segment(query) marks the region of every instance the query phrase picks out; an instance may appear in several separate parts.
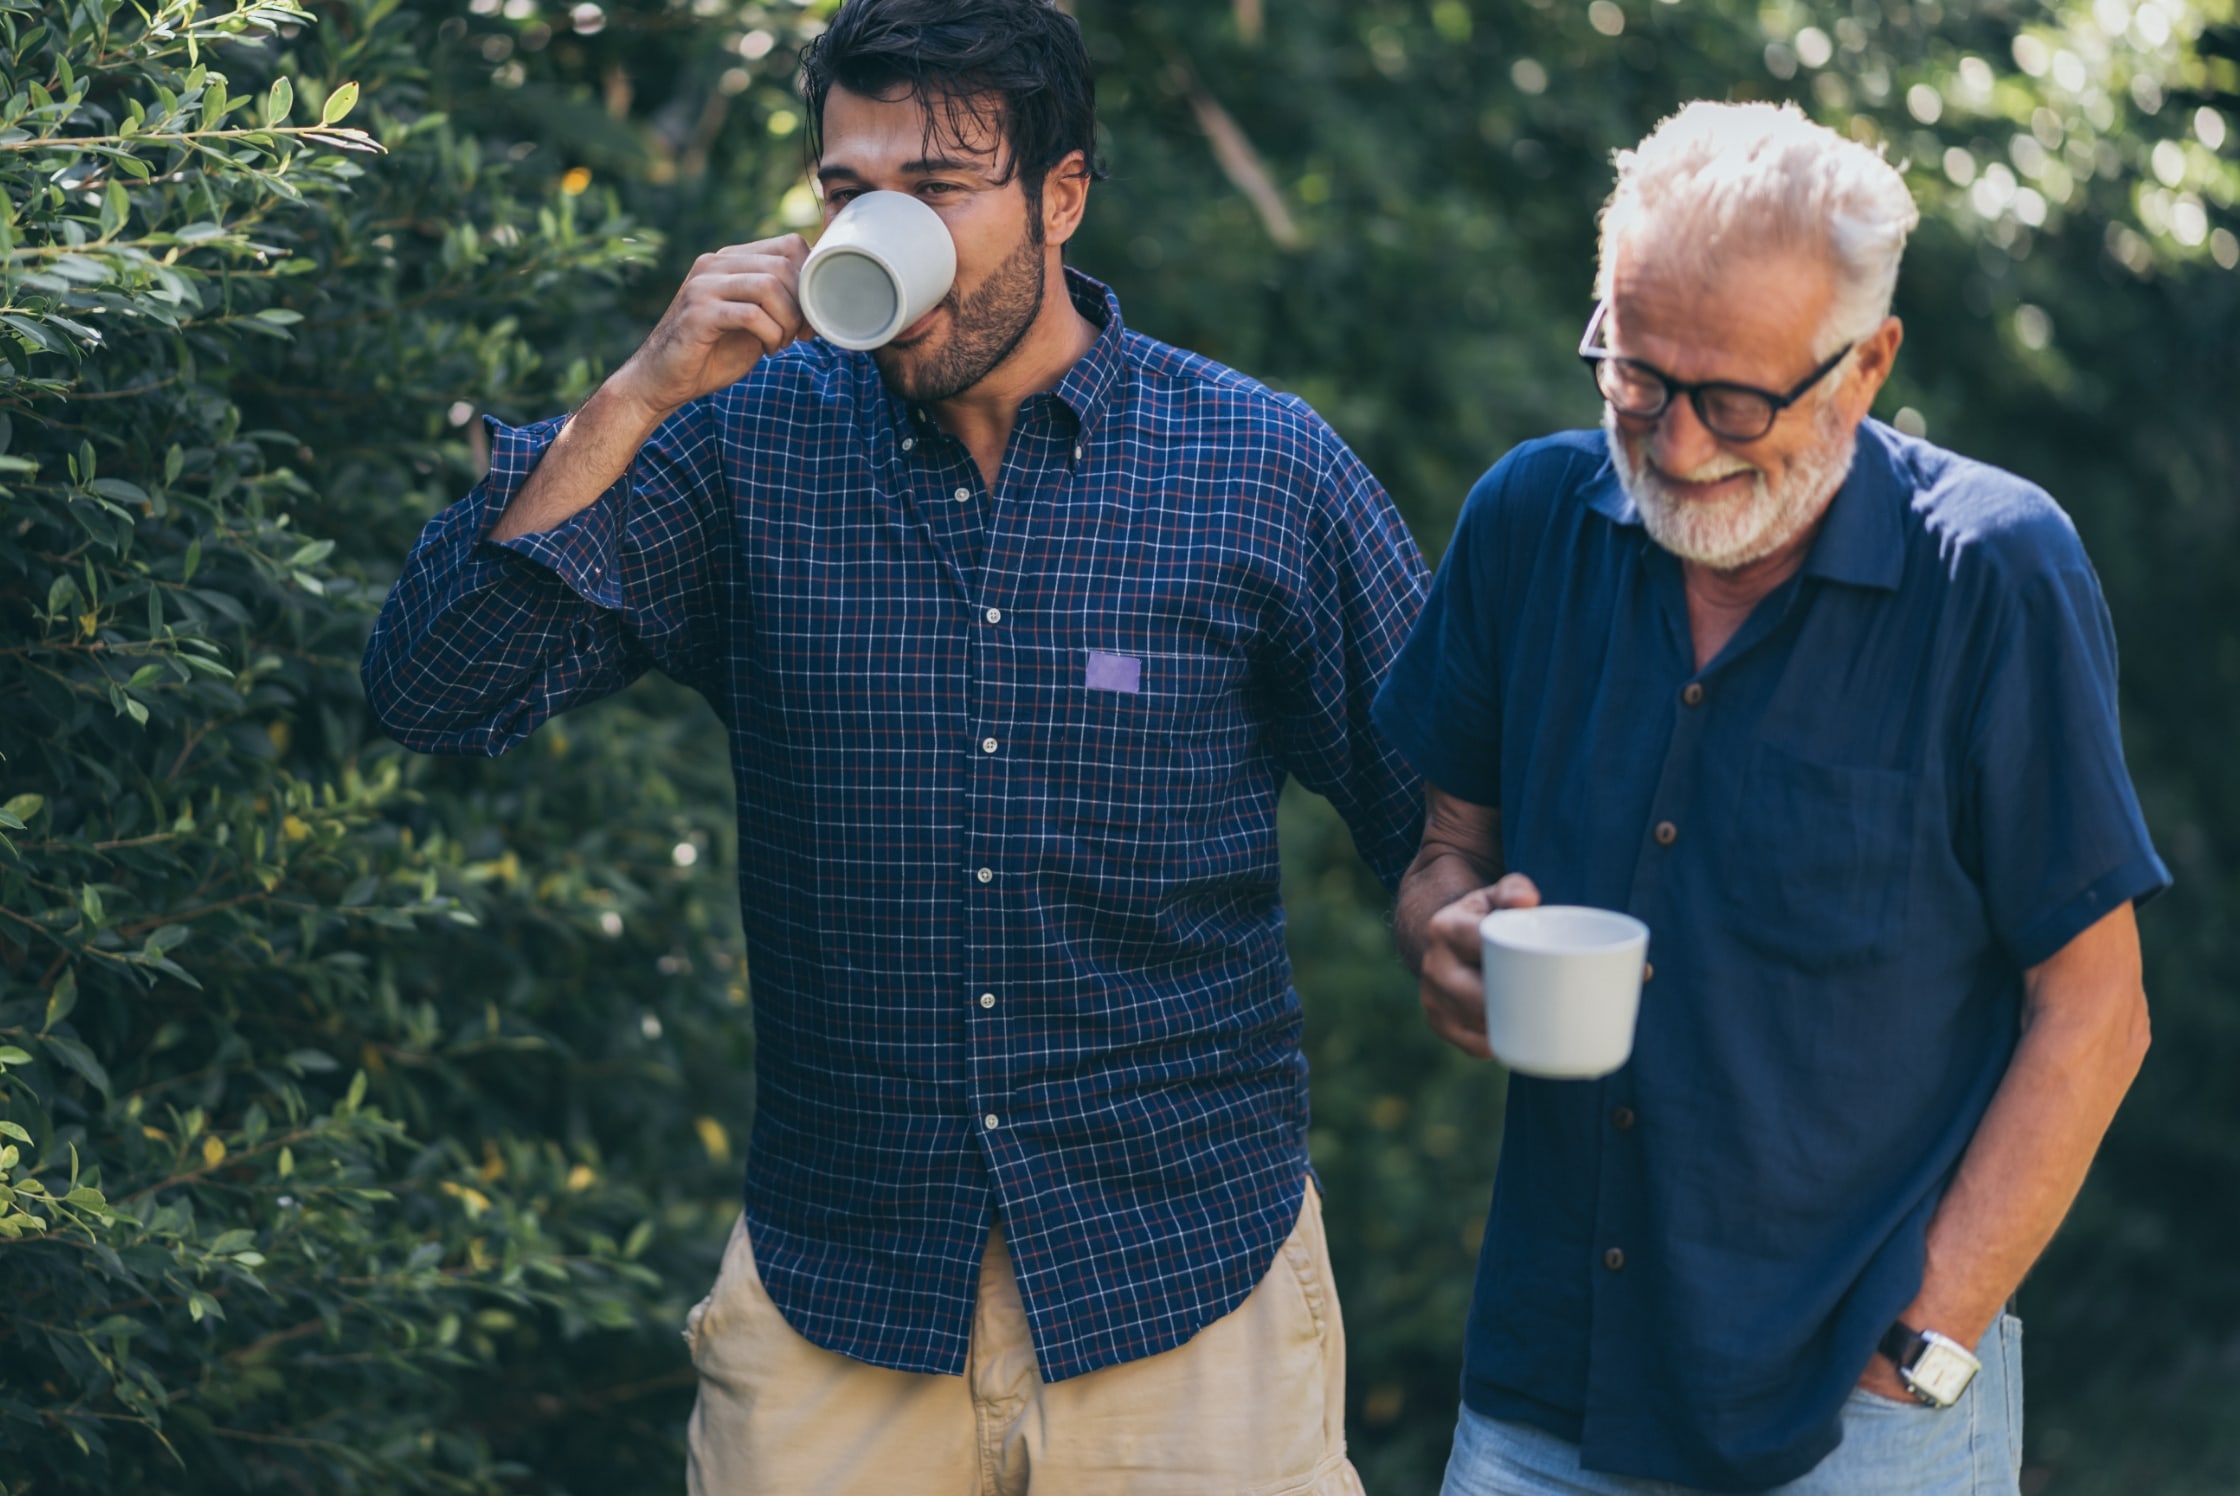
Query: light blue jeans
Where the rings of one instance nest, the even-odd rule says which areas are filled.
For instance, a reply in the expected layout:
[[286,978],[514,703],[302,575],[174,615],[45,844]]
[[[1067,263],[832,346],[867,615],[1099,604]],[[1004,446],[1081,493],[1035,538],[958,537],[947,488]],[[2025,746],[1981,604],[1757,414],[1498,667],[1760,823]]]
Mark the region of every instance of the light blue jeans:
[[[1863,1391],[1853,1391],[1841,1412],[1842,1443],[1820,1465],[1770,1496],[2018,1496],[2022,1446],[2021,1321],[2006,1314],[1976,1349],[1984,1367],[1959,1402],[1946,1411],[1906,1405]],[[1441,1496],[1694,1496],[1689,1487],[1581,1470],[1579,1447],[1534,1427],[1490,1419],[1464,1408],[1458,1426]]]

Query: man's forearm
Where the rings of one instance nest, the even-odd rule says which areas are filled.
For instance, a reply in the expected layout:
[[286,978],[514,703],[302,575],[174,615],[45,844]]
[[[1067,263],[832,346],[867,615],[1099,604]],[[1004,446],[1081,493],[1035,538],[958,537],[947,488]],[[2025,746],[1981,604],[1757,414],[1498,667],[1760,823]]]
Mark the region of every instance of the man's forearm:
[[1429,941],[1428,929],[1432,916],[1466,895],[1495,881],[1500,875],[1499,866],[1485,867],[1456,850],[1426,846],[1419,852],[1402,879],[1395,901],[1395,941],[1406,967],[1412,973],[1420,975]]
[[1930,1226],[1923,1287],[1907,1313],[1907,1322],[1972,1344],[1985,1332],[2055,1232],[2073,1202],[2108,1126],[2138,1070],[2148,1042],[2145,1002],[2134,969],[2111,1000],[2035,1012],[2028,1021],[2009,1067]]
[[500,541],[553,529],[593,503],[623,475],[664,417],[630,398],[610,379],[567,421],[486,538]]

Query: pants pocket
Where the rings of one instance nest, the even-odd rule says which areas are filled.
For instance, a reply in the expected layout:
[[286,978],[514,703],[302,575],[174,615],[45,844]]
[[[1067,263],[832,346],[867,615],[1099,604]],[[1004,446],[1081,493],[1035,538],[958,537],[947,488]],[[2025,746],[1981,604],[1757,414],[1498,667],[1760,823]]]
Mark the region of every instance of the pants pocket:
[[712,1289],[710,1294],[702,1298],[688,1313],[681,1333],[695,1364],[698,1364],[699,1335],[701,1324],[713,1300]]
[[735,1223],[723,1254],[715,1281],[707,1294],[688,1312],[682,1332],[694,1365],[700,1367],[708,1319],[725,1291],[728,1281],[736,1276],[745,1252],[745,1219],[743,1211]]
[[2010,1469],[2018,1483],[2023,1460],[2024,1436],[2023,1320],[2011,1313],[2002,1315],[1998,1328],[1999,1349],[2004,1373],[2007,1416],[2008,1455]]

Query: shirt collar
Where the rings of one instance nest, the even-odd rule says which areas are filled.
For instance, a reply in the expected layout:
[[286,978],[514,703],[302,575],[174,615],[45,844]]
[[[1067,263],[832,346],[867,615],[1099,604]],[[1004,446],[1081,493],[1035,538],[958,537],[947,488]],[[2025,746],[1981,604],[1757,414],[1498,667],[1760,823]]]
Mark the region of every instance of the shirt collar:
[[[1901,582],[1904,559],[1901,490],[1881,424],[1870,420],[1860,423],[1851,470],[1829,506],[1802,570],[1803,574],[1852,585],[1895,591]],[[1642,526],[1638,508],[1619,480],[1614,461],[1607,456],[1585,501],[1593,509],[1620,526]]]
[[[1076,310],[1100,330],[1090,347],[1046,395],[1070,409],[1082,434],[1092,430],[1111,401],[1124,367],[1123,343],[1125,330],[1117,297],[1110,288],[1069,266],[1065,271],[1067,291]],[[894,427],[905,439],[922,434],[934,424],[925,408],[907,403],[894,394],[872,370]]]
[[1122,372],[1124,327],[1118,299],[1109,287],[1070,267],[1065,270],[1066,286],[1075,309],[1100,331],[1094,342],[1051,392],[1073,412],[1083,434],[1093,429],[1110,400]]
[[1849,474],[1831,502],[1803,569],[1803,573],[1846,584],[1892,591],[1899,587],[1904,567],[1903,496],[1880,422],[1862,421],[1856,436],[1854,457]]

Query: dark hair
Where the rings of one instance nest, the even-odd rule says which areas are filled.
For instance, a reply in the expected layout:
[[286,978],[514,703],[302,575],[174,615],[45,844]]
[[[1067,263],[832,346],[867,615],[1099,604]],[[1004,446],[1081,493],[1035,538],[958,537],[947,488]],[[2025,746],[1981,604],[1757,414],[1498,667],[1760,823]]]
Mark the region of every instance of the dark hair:
[[[824,105],[834,85],[868,98],[889,99],[904,91],[925,109],[927,138],[960,139],[965,125],[978,122],[995,123],[1004,145],[997,180],[1019,177],[1031,208],[1038,208],[1047,172],[1074,151],[1083,152],[1086,176],[1095,181],[1106,175],[1096,149],[1093,73],[1076,20],[1047,0],[846,0],[827,28],[802,53],[802,90],[807,112],[807,146],[812,163],[822,158]],[[991,103],[1001,118],[989,119]]]

